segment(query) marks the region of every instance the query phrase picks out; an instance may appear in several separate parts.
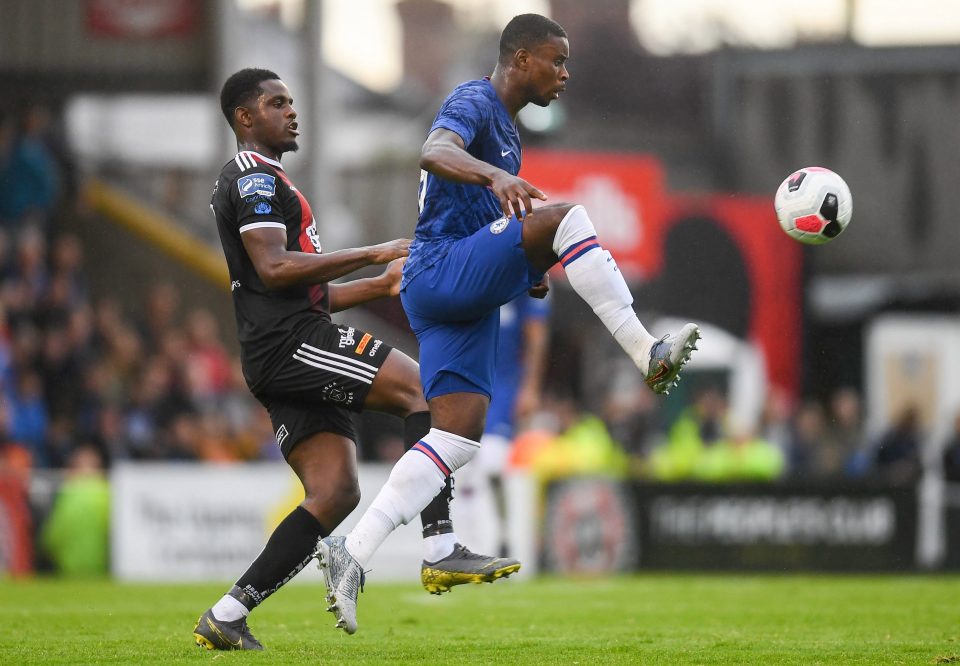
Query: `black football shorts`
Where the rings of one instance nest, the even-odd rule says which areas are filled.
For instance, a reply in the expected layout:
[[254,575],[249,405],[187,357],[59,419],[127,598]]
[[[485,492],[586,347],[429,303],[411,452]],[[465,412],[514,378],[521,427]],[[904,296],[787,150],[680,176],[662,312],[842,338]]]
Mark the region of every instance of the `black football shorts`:
[[301,329],[297,334],[299,344],[270,379],[257,389],[255,395],[269,412],[277,441],[285,458],[299,441],[319,432],[335,432],[356,441],[356,430],[351,413],[361,411],[374,379],[392,348],[372,334],[344,324],[317,322]]

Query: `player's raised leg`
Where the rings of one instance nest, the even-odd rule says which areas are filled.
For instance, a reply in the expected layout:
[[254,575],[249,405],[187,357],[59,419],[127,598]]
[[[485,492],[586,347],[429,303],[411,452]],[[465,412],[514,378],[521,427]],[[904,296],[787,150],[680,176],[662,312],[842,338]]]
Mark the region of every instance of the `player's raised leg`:
[[700,336],[699,327],[689,322],[675,334],[656,339],[642,325],[632,307],[633,297],[610,252],[602,248],[593,224],[582,205],[559,204],[539,208],[532,214],[525,217],[523,227],[523,247],[531,263],[539,270],[547,271],[559,261],[563,266],[570,284],[582,299],[590,306],[601,321],[644,374],[647,385],[656,393],[667,393],[678,382],[681,369],[688,362]]

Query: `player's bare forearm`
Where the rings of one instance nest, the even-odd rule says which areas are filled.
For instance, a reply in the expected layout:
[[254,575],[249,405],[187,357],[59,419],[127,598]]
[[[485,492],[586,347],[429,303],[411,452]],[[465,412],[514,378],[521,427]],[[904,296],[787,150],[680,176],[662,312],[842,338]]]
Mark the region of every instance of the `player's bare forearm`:
[[453,132],[446,132],[457,140],[445,135],[438,135],[439,130],[429,137],[422,149],[420,163],[421,168],[446,180],[467,184],[490,186],[498,172],[503,173],[501,169],[472,156],[460,145],[456,145],[459,138]]
[[331,313],[342,311],[367,302],[389,295],[389,291],[382,286],[381,278],[364,278],[344,283],[330,284],[329,288],[330,309]]
[[330,312],[338,312],[380,298],[398,295],[402,273],[402,269],[405,259],[398,259],[391,262],[380,276],[355,280],[349,282],[329,285]]
[[521,178],[493,165],[473,157],[466,149],[461,137],[453,131],[440,128],[430,134],[421,151],[420,165],[423,170],[447,180],[488,187],[498,199],[505,218],[515,215],[519,218],[533,211],[532,199],[546,200],[547,196],[534,186]]
[[407,255],[410,241],[406,239],[399,239],[372,246],[347,249],[321,254],[309,252],[287,251],[286,246],[286,236],[284,232],[274,229],[259,229],[244,233],[242,237],[245,248],[259,276],[267,288],[273,290],[299,285],[324,283],[342,277],[368,265],[384,264]]
[[269,263],[269,267],[265,270],[258,269],[261,278],[269,289],[280,289],[303,284],[315,284],[330,281],[344,276],[374,263],[369,248],[353,248],[319,255],[309,253],[285,251]]

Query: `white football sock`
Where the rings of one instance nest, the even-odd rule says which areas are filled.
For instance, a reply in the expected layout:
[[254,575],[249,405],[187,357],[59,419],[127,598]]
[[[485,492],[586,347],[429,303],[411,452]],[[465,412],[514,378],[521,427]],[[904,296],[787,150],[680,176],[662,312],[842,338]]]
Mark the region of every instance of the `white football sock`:
[[582,299],[588,304],[621,346],[641,369],[646,370],[651,347],[657,340],[642,325],[632,308],[633,298],[625,281],[610,253],[602,249],[596,237],[596,231],[584,207],[578,204],[569,211],[558,227],[554,240],[553,249],[563,265],[570,284]]
[[238,600],[226,593],[212,608],[212,614],[216,619],[221,621],[230,622],[238,620],[249,615],[250,611]]
[[423,539],[424,549],[424,560],[430,563],[434,563],[447,557],[452,553],[455,545],[459,542],[456,534],[451,532],[427,537]]
[[345,547],[361,566],[365,566],[379,546],[398,525],[407,523],[419,514],[442,489],[448,476],[469,461],[477,451],[479,444],[463,437],[433,428],[428,434],[403,455],[393,468],[388,480],[357,524],[346,537]]

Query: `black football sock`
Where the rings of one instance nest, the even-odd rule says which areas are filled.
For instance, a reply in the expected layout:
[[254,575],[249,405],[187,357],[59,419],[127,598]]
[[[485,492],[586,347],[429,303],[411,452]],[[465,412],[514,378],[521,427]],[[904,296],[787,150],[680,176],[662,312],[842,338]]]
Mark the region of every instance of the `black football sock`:
[[[423,529],[422,534],[424,538],[453,532],[453,526],[450,517],[450,509],[449,504],[452,498],[453,486],[453,477],[449,476],[444,487],[441,491],[420,514]],[[405,450],[409,450],[429,432],[431,427],[430,413],[425,411],[412,414],[405,419],[404,430],[404,440]]]
[[250,611],[291,579],[305,567],[313,557],[319,540],[328,534],[319,521],[308,511],[299,505],[284,518],[271,535],[261,553],[236,583],[229,593]]

